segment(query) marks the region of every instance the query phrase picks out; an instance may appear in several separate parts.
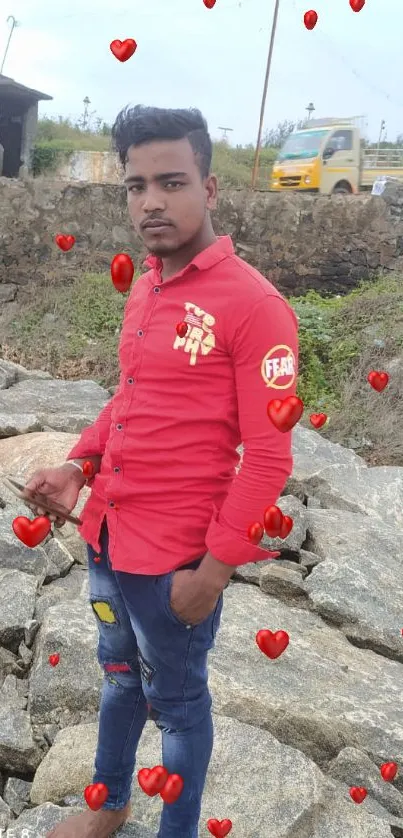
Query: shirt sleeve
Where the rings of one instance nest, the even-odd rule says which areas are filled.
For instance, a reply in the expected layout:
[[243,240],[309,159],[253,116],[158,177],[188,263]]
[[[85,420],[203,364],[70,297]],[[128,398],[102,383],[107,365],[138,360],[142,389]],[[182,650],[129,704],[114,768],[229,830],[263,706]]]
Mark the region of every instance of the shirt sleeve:
[[264,300],[253,306],[237,329],[232,346],[232,354],[237,394],[239,424],[244,451],[242,463],[219,513],[215,505],[206,538],[206,547],[215,559],[229,565],[237,566],[279,556],[278,552],[270,552],[252,543],[248,537],[248,527],[256,521],[262,524],[265,508],[276,503],[292,471],[293,461],[291,450],[292,432],[280,432],[267,415],[267,405],[271,399],[284,399],[296,394],[298,362],[298,321],[288,303],[281,297],[267,295]]

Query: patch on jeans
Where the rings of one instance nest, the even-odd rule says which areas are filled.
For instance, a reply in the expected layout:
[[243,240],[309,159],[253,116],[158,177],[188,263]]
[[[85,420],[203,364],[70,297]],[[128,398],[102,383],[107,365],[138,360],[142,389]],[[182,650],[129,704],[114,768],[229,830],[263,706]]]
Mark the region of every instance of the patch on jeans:
[[148,663],[142,655],[139,648],[137,652],[138,656],[139,666],[142,679],[149,685],[150,685],[155,674],[156,670],[152,665]]
[[104,601],[92,601],[91,604],[93,610],[101,622],[110,623],[117,623],[117,616],[113,610],[108,602]]

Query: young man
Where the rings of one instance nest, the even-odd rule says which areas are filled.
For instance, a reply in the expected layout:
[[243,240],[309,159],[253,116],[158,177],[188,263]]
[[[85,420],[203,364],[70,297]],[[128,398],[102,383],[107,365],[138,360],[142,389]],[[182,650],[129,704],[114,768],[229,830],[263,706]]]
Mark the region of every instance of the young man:
[[[162,765],[183,778],[184,788],[176,802],[163,805],[158,838],[197,838],[202,795],[213,744],[211,699],[207,683],[207,658],[219,626],[224,590],[237,565],[278,556],[254,545],[248,538],[248,527],[263,520],[264,508],[276,502],[292,470],[291,434],[278,431],[267,416],[268,400],[295,394],[297,366],[297,321],[286,301],[260,273],[235,255],[230,236],[216,237],[209,217],[217,202],[217,179],[210,171],[212,146],[205,121],[198,110],[168,110],[138,106],[120,113],[113,128],[114,143],[124,166],[130,220],[151,255],[146,262],[149,270],[136,281],[127,302],[119,349],[121,377],[118,390],[91,427],[85,429],[61,468],[39,471],[28,484],[72,510],[85,480],[81,471],[84,460],[92,460],[96,474],[89,482],[93,490],[82,514],[81,535],[88,545],[90,598],[99,629],[98,659],[105,673],[100,709],[99,734],[93,782],[106,783],[110,795],[100,811],[87,811],[54,828],[51,838],[106,838],[127,819],[137,746],[147,718],[153,719],[162,732]],[[239,443],[244,442],[243,464],[237,475]]]

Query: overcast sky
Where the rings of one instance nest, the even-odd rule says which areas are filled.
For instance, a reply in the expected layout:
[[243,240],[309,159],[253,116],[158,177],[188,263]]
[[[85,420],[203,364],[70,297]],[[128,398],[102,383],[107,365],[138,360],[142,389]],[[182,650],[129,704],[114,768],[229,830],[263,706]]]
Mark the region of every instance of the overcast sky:
[[[127,103],[174,107],[199,107],[207,119],[213,139],[221,137],[218,126],[232,127],[231,144],[255,143],[256,139],[274,0],[217,0],[214,8],[208,11],[201,0],[47,0],[2,0],[0,14],[0,66],[9,33],[8,15],[14,15],[21,26],[14,30],[3,73],[26,85],[53,96],[53,101],[40,103],[40,115],[80,117],[85,95],[91,99],[90,111],[110,123]],[[403,132],[403,0],[367,0],[361,13],[353,13],[347,0],[281,0],[264,124],[268,129],[285,119],[304,119],[309,101],[315,103],[315,117],[366,115],[368,139],[377,140],[381,120],[386,119],[388,140]],[[133,37],[139,46],[130,61],[120,64],[108,49],[111,40]],[[315,30],[307,32],[302,21],[304,12],[311,7],[320,14]]]

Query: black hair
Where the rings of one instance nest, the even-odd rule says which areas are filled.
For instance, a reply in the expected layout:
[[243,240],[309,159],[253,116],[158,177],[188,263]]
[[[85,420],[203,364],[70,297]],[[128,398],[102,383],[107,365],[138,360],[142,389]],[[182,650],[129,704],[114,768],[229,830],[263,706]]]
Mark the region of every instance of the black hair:
[[112,128],[112,141],[114,150],[118,152],[121,163],[125,167],[129,147],[142,145],[157,140],[175,140],[187,138],[193,150],[202,178],[207,177],[210,173],[212,154],[212,143],[208,130],[207,122],[199,110],[194,108],[186,109],[167,109],[137,105],[131,108],[127,106],[119,113]]

